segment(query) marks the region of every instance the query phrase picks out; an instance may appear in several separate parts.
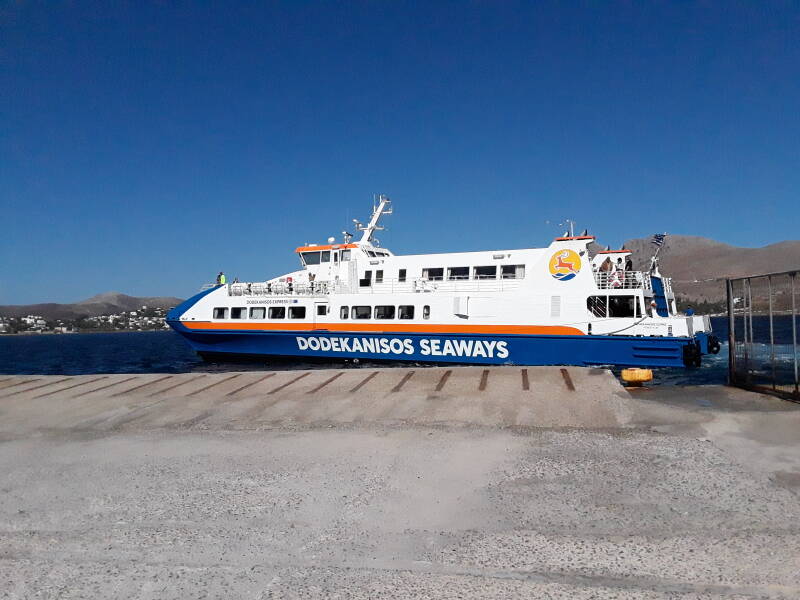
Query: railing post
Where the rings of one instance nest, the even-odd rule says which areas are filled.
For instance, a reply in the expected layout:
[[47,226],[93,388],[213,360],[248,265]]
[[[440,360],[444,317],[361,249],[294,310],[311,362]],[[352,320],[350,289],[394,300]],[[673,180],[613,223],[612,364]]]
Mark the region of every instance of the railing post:
[[[752,290],[752,282],[751,278],[747,278],[747,293],[748,297],[747,308],[747,318],[749,326],[748,356],[752,356],[754,340],[753,317]],[[747,361],[747,370],[746,374],[748,383],[750,383],[752,379],[752,371],[749,358]]]
[[728,372],[728,383],[731,384],[735,383],[736,364],[735,359],[735,324],[733,286],[731,279],[726,279],[728,322],[729,331],[728,334],[729,361]]
[[774,342],[773,310],[772,291],[772,277],[768,275],[768,305],[769,319],[770,341],[770,353],[771,363],[772,385],[774,391],[776,388],[775,355]]
[[796,271],[790,274],[791,282],[791,291],[792,311],[791,315],[792,321],[793,351],[794,373],[794,389],[795,395],[800,395],[800,390],[798,378],[798,356],[797,333],[797,312],[795,296],[795,287]]
[[745,383],[747,383],[749,379],[749,335],[748,306],[748,292],[747,279],[742,279],[742,306],[743,328],[744,343],[743,347],[744,353],[744,365]]

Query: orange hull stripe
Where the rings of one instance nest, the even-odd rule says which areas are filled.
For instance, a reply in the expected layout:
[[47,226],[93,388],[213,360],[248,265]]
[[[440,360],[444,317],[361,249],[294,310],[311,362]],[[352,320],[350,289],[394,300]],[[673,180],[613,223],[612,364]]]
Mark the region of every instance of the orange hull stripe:
[[327,245],[305,246],[296,248],[295,252],[297,253],[301,252],[312,251],[328,250],[335,249],[346,249],[357,248],[358,244],[354,244],[337,244]]
[[567,326],[488,325],[435,325],[413,324],[402,325],[390,324],[332,323],[311,324],[307,323],[250,323],[192,322],[183,321],[180,323],[189,329],[198,330],[259,331],[294,331],[303,332],[324,331],[347,332],[386,333],[456,334],[498,334],[531,335],[584,335],[582,331],[576,328]]

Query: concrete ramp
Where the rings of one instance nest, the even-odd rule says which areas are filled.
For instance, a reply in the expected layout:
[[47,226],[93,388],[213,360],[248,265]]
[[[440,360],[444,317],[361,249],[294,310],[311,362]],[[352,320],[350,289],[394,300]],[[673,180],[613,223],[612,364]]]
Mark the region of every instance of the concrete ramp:
[[446,367],[167,374],[4,377],[0,381],[0,432],[13,435],[39,430],[83,429],[88,430],[128,430],[162,428],[205,429],[257,429],[289,425],[308,426],[327,423],[374,423],[455,424],[504,427],[570,427],[615,428],[628,423],[630,400],[610,371],[601,369],[548,367]]

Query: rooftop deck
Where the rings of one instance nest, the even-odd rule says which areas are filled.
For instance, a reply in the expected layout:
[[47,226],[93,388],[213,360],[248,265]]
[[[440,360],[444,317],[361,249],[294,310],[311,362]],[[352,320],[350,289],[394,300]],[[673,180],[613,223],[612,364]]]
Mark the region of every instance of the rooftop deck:
[[[267,282],[233,283],[226,284],[229,296],[325,296],[333,293],[384,294],[407,293],[466,292],[501,292],[518,290],[522,285],[523,280],[510,278],[502,279],[477,279],[473,278],[455,279],[433,278],[406,280],[384,278],[380,280],[374,279],[365,279],[348,284],[338,282],[318,281],[309,283],[301,282]],[[653,291],[651,273],[636,271],[622,272],[594,272],[594,279],[598,290],[627,289]],[[671,278],[663,278],[664,288],[668,295],[672,293]],[[217,287],[212,284],[205,284],[201,290]]]

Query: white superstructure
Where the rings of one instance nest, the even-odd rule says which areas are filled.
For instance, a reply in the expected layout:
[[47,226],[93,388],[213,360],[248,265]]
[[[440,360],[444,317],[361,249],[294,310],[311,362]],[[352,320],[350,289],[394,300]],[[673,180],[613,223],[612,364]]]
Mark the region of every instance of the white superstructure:
[[586,235],[558,237],[547,247],[413,255],[397,255],[375,243],[374,232],[380,229],[380,218],[392,211],[390,199],[380,196],[367,225],[355,224],[362,235],[357,242],[347,232],[340,243],[331,238],[327,244],[309,244],[296,249],[301,268],[266,281],[226,284],[199,298],[177,318],[188,330],[361,332],[368,333],[421,332],[438,335],[615,336],[690,338],[711,330],[707,317],[678,315],[670,279],[660,277],[656,261],[647,272],[625,268],[629,250],[589,252],[594,237]]

